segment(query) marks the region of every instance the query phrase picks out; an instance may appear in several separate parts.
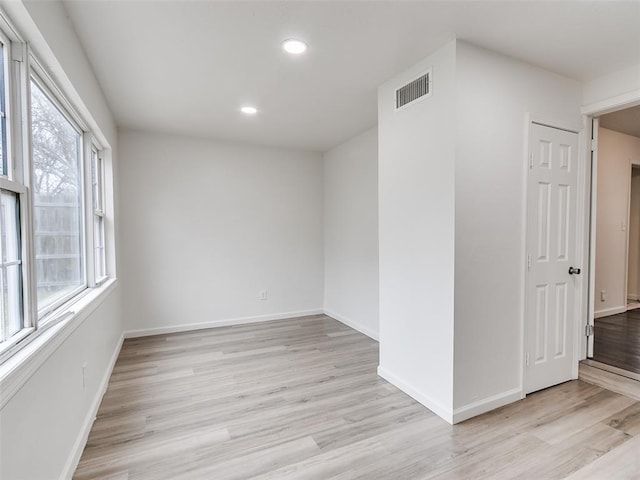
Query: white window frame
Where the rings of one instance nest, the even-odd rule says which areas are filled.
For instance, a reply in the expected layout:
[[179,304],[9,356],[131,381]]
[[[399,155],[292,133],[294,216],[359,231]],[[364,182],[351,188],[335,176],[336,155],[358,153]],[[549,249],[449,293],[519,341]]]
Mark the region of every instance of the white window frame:
[[[99,150],[96,155],[97,165],[99,173],[98,193],[101,198],[100,203],[100,208],[94,211],[94,220],[98,220],[100,225],[99,231],[100,235],[100,239],[94,239],[95,256],[94,260],[98,274],[95,279],[96,285],[100,285],[108,279],[107,271],[106,246],[106,224],[105,193],[104,189],[105,181],[104,158]],[[99,262],[99,269],[97,265]]]
[[[79,165],[80,171],[81,205],[81,224],[80,228],[82,235],[80,244],[82,249],[81,256],[83,260],[83,283],[51,304],[42,309],[38,308],[38,326],[55,320],[59,315],[57,310],[89,287],[87,265],[87,225],[86,220],[87,200],[86,181],[86,165],[84,142],[84,133],[81,125],[76,121],[77,116],[71,114],[68,108],[61,99],[61,93],[56,94],[54,90],[55,84],[43,74],[36,60],[31,58],[32,65],[29,83],[34,82],[61,113],[74,129],[80,138],[79,150],[80,158]],[[33,155],[29,157],[30,177],[30,184],[34,185],[33,170]],[[37,272],[32,278],[34,297],[37,290]],[[31,203],[35,208],[33,189],[30,189],[31,195]],[[30,124],[31,121],[31,107],[28,112]],[[32,258],[36,259],[34,250]],[[29,141],[31,142],[31,128]]]
[[3,46],[4,57],[4,62],[5,94],[5,111],[1,113],[4,116],[6,133],[5,140],[6,141],[4,154],[6,157],[4,160],[6,164],[6,175],[1,175],[13,180],[14,173],[11,150],[12,143],[11,139],[12,127],[12,105],[13,101],[12,90],[12,86],[13,82],[10,75],[12,58],[12,41],[8,38],[0,28],[0,42]]
[[[24,60],[28,49],[26,44],[4,17],[0,17],[0,40],[4,46],[5,111],[6,143],[5,147],[6,163],[6,175],[0,175],[0,188],[15,193],[18,198],[18,212],[20,220],[21,263],[22,277],[21,281],[22,307],[21,330],[0,344],[0,364],[18,350],[17,346],[36,331],[35,317],[32,315],[30,283],[32,262],[31,249],[31,223],[29,191],[26,184],[25,163],[29,163],[24,154],[29,149],[24,147],[26,126],[22,121],[25,106],[24,85],[28,68]],[[13,127],[23,125],[23,129]]]
[[27,255],[26,250],[27,245],[24,236],[26,224],[25,212],[28,210],[27,206],[27,188],[21,184],[0,176],[0,189],[12,192],[16,194],[18,203],[18,212],[20,224],[18,228],[20,229],[20,257],[19,261],[21,266],[22,273],[21,283],[22,317],[21,321],[22,327],[19,331],[8,339],[0,343],[0,360],[3,356],[5,351],[9,350],[26,336],[32,333],[35,329],[30,320],[28,313],[28,298],[26,298],[27,282],[27,264],[26,259]]
[[[101,297],[108,294],[117,285],[113,260],[113,230],[107,228],[112,214],[112,191],[106,189],[111,173],[110,154],[93,133],[102,135],[94,121],[92,132],[67,95],[48,74],[46,69],[32,53],[20,33],[0,9],[0,39],[5,45],[5,94],[7,175],[0,175],[0,188],[17,193],[19,202],[22,272],[23,328],[9,339],[0,343],[0,408],[57,347],[97,305]],[[35,258],[33,170],[31,115],[31,84],[32,78],[81,136],[80,149],[80,187],[82,191],[81,213],[82,231],[81,247],[84,266],[84,285],[39,312],[37,304],[37,276]],[[94,216],[100,214],[104,227],[103,256],[104,276],[95,279]],[[101,209],[94,209],[91,176],[92,148],[97,151],[102,166]],[[92,123],[91,114],[80,108]]]
[[[108,278],[106,259],[106,235],[105,184],[105,175],[103,151],[87,132],[87,144],[87,176],[88,183],[86,190],[92,193],[88,197],[88,206],[87,210],[90,214],[87,219],[87,244],[90,259],[88,269],[89,287],[101,286]],[[96,220],[100,225],[101,238],[95,238],[95,224]],[[94,165],[94,159],[95,163],[97,199],[94,195],[93,181]],[[98,261],[101,265],[98,269]],[[98,249],[102,250],[98,254]],[[100,270],[103,274],[99,275]]]

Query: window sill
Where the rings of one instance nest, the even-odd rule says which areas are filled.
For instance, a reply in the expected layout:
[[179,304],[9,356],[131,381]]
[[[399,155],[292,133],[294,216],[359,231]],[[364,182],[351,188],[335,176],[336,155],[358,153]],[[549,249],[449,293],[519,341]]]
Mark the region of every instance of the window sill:
[[76,301],[71,303],[63,310],[58,310],[55,314],[66,317],[40,333],[34,333],[35,337],[26,345],[5,361],[0,367],[0,410],[4,407],[8,402],[58,348],[83,322],[96,308],[102,304],[118,284],[117,279],[110,279],[99,287],[89,290]]

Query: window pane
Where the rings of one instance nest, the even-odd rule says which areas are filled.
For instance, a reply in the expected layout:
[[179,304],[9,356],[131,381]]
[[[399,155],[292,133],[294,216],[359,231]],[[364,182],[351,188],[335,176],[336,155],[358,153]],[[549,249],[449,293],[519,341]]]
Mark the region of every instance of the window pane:
[[19,208],[18,196],[12,192],[1,189],[0,194],[0,247],[1,253],[0,276],[0,301],[1,305],[0,312],[2,319],[0,323],[0,341],[6,340],[23,328],[22,293],[22,277]]
[[7,175],[6,134],[6,105],[5,84],[6,86],[5,77],[5,58],[6,48],[0,41],[0,175]]
[[37,297],[39,310],[51,305],[85,283],[83,263],[82,197],[81,150],[81,136],[36,83],[31,81],[31,89],[33,154],[35,245],[37,280]]

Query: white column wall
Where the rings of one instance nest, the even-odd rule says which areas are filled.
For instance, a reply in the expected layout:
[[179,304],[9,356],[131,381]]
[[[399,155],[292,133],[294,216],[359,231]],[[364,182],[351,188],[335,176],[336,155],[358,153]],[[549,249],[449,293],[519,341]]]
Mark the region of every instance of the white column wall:
[[528,113],[539,119],[580,128],[581,85],[575,81],[459,40],[457,54],[457,83],[456,178],[455,359],[454,401],[457,420],[517,399],[521,396],[522,348],[522,322],[524,309],[526,172],[525,142],[527,129],[525,120]]
[[[449,43],[416,65],[387,82],[379,88],[379,229],[380,269],[380,361],[379,374],[444,418],[451,421],[453,398],[453,352],[455,201],[455,78],[456,41]],[[399,111],[395,111],[395,90],[423,74],[429,68],[433,69],[433,94]]]

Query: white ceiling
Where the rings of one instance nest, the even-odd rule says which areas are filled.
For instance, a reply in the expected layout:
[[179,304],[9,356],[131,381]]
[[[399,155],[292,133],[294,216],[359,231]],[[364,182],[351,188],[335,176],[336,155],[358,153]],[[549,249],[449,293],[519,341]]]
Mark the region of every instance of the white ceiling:
[[635,107],[604,115],[600,117],[600,126],[612,130],[638,137],[640,137],[640,106]]
[[[65,0],[65,6],[90,59],[118,124],[124,127],[323,151],[377,124],[377,86],[429,54],[450,39],[460,38],[582,81],[640,62],[640,1],[623,2],[555,1],[466,2],[268,1],[89,1]],[[280,41],[294,36],[310,44],[306,55],[294,59],[281,50]],[[243,103],[255,104],[260,112],[254,117],[246,117],[237,111]]]

